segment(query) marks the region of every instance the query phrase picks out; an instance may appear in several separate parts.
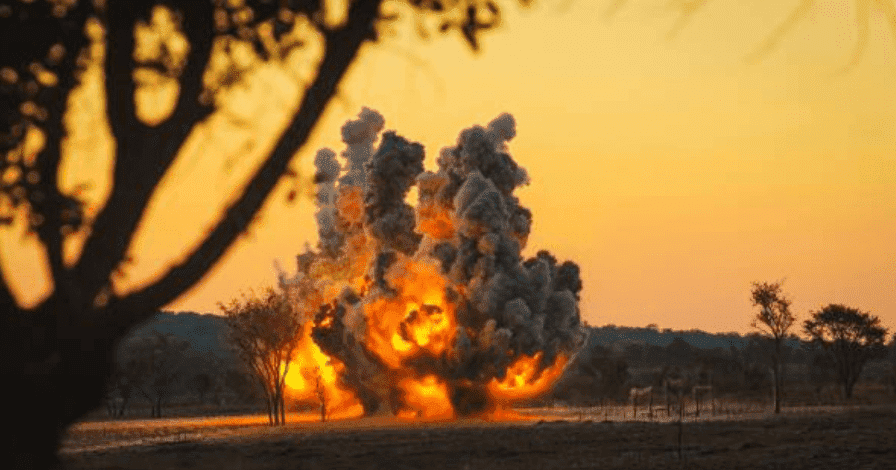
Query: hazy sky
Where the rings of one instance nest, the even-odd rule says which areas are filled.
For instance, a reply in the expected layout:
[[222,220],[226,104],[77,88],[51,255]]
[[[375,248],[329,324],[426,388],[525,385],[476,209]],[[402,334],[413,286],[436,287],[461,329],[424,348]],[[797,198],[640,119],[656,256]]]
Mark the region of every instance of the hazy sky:
[[[427,40],[401,35],[363,51],[309,145],[297,157],[295,166],[310,175],[313,152],[323,145],[340,152],[339,127],[366,105],[382,112],[388,128],[425,145],[430,169],[441,146],[453,145],[459,131],[508,111],[516,117],[518,134],[509,149],[530,174],[531,184],[519,192],[522,202],[532,210],[534,222],[526,253],[544,249],[581,265],[584,284],[582,314],[590,324],[645,325],[714,331],[750,331],[750,282],[783,279],[799,319],[826,303],[844,303],[879,315],[887,327],[896,328],[896,43],[884,12],[871,11],[869,43],[857,65],[848,69],[857,39],[855,1],[821,1],[766,54],[747,61],[797,4],[798,0],[757,2],[712,1],[671,37],[678,17],[665,1],[632,2],[609,19],[603,14],[613,1],[538,2],[530,9],[508,6],[501,29],[483,36],[481,53],[474,56],[456,34]],[[294,91],[282,75],[261,72],[232,114],[251,124],[210,126],[197,134],[193,149],[183,155],[134,248],[135,261],[122,288],[145,281],[179,254],[178,247],[194,242],[219,207],[210,202],[229,193],[263,153],[266,143],[252,133],[277,127],[277,113],[289,108]],[[289,184],[283,184],[251,230],[202,285],[168,307],[174,310],[217,311],[215,304],[237,295],[241,289],[276,283],[272,260],[294,270],[293,256],[316,239],[312,202],[284,203]],[[28,256],[11,256],[7,248],[4,260],[22,265],[16,280],[23,298],[36,298],[42,283]],[[82,139],[81,153],[92,153],[91,163],[70,164],[70,182],[100,173],[104,144]],[[258,104],[248,98],[267,96]]]

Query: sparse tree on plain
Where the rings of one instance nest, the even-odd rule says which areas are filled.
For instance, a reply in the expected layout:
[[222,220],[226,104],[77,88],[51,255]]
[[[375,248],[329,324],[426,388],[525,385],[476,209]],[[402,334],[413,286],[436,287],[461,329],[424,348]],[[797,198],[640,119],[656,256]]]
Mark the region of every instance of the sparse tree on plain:
[[861,374],[864,365],[870,360],[885,354],[884,346],[887,330],[881,326],[879,317],[841,304],[830,304],[819,310],[812,312],[811,318],[804,322],[804,331],[809,337],[829,352],[833,360],[844,398],[848,399],[852,397],[853,389]]
[[321,419],[321,422],[326,422],[327,416],[328,397],[326,387],[323,381],[320,366],[315,366],[313,367],[306,367],[301,371],[304,379],[314,384],[315,392],[316,397]]
[[107,409],[110,417],[115,418],[119,418],[124,416],[131,398],[134,392],[133,379],[123,366],[117,365],[111,376],[107,385],[106,398]]
[[190,381],[191,388],[197,393],[200,403],[204,404],[207,396],[214,386],[214,380],[208,373],[202,372],[194,374]]
[[750,326],[756,329],[772,343],[773,347],[771,354],[772,370],[774,390],[774,400],[775,414],[780,413],[781,407],[781,396],[783,381],[783,350],[785,341],[790,337],[790,331],[796,319],[790,310],[791,301],[782,292],[781,282],[767,283],[754,282],[751,294],[753,305],[760,308]]
[[266,401],[270,425],[285,424],[285,405],[284,394],[285,378],[289,371],[289,365],[301,338],[303,322],[286,295],[269,288],[261,297],[245,296],[242,300],[236,299],[229,304],[220,306],[227,317],[231,330],[231,338],[241,357],[250,368],[265,391]]
[[151,336],[139,339],[129,347],[130,356],[124,364],[133,386],[151,403],[151,416],[159,419],[162,415],[162,406],[170,399],[172,394],[180,383],[184,379],[182,367],[185,352],[189,346],[187,342],[180,340],[172,335],[154,331]]

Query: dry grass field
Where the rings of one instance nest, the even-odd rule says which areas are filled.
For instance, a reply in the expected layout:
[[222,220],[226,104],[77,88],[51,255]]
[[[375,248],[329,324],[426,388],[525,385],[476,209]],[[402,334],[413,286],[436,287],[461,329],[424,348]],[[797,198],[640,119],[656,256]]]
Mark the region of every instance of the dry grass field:
[[744,469],[749,468],[812,469],[895,469],[896,461],[896,405],[857,406],[788,408],[780,417],[747,407],[728,407],[723,413],[686,417],[681,426],[682,446],[679,455],[677,419],[641,415],[633,421],[630,407],[606,409],[535,409],[523,411],[519,420],[497,422],[467,420],[439,423],[399,422],[385,416],[319,424],[312,415],[291,415],[287,426],[276,428],[265,426],[263,416],[209,418],[84,422],[72,428],[60,454],[70,469],[145,469],[190,468],[219,470],[295,468],[314,469],[515,469],[622,468],[631,469]]

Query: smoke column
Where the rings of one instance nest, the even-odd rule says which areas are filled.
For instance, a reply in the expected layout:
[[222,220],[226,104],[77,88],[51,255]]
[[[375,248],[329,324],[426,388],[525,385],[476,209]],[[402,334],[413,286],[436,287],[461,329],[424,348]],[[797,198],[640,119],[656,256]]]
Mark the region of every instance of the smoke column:
[[[505,402],[529,398],[548,389],[583,342],[578,303],[582,286],[577,265],[571,261],[559,262],[546,250],[527,260],[522,257],[532,225],[532,214],[513,193],[530,179],[510,155],[508,143],[516,134],[514,117],[503,113],[485,127],[474,126],[461,132],[455,145],[441,150],[436,171],[425,171],[423,147],[390,131],[384,132],[374,153],[373,148],[385,122],[379,113],[364,107],[358,118],[342,127],[344,173],[331,150],[323,149],[316,154],[319,248],[299,256],[299,272],[305,272],[319,294],[310,297],[329,300],[317,310],[310,333],[319,349],[340,364],[339,386],[354,393],[367,413],[385,412],[412,417],[449,417],[486,412]],[[407,193],[416,186],[418,197],[414,207],[406,202]]]

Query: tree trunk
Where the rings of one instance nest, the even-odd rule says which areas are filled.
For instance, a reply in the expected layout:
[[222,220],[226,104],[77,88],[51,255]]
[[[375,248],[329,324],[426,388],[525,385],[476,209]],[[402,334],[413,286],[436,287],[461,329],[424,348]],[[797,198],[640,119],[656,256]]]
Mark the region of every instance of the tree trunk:
[[[281,384],[278,382],[275,386],[275,401],[277,405],[278,414],[277,415],[277,424],[281,425],[285,423],[284,406],[283,392]],[[279,376],[278,379],[279,382]]]
[[782,344],[783,338],[775,338],[775,349],[773,361],[774,398],[775,414],[780,414],[781,410],[782,366]]
[[279,397],[275,396],[273,402],[274,400],[274,425],[276,426],[281,424],[280,417],[281,417],[281,413],[280,402]]
[[[112,371],[114,338],[103,337],[88,325],[66,325],[57,317],[55,308],[46,305],[33,312],[24,312],[12,307],[5,316],[2,328],[3,372],[16,386],[8,388],[7,424],[14,430],[0,445],[0,468],[28,469],[53,468],[58,465],[57,452],[60,440],[69,426],[86,413],[102,406],[106,381]],[[79,318],[78,312],[68,311],[66,318]],[[83,312],[82,319],[97,312]],[[115,332],[103,331],[111,337]]]
[[270,393],[266,391],[265,396],[265,400],[269,419],[269,423],[270,425],[274,425],[273,410],[273,404],[270,395]]
[[775,378],[774,376],[775,384],[775,414],[780,414],[781,410],[781,376],[780,363],[775,368]]
[[281,425],[286,424],[285,413],[285,403],[284,398],[281,391],[280,401],[281,419],[280,423]]
[[854,386],[856,382],[857,377],[848,376],[844,384],[844,396],[847,401],[852,398]]

